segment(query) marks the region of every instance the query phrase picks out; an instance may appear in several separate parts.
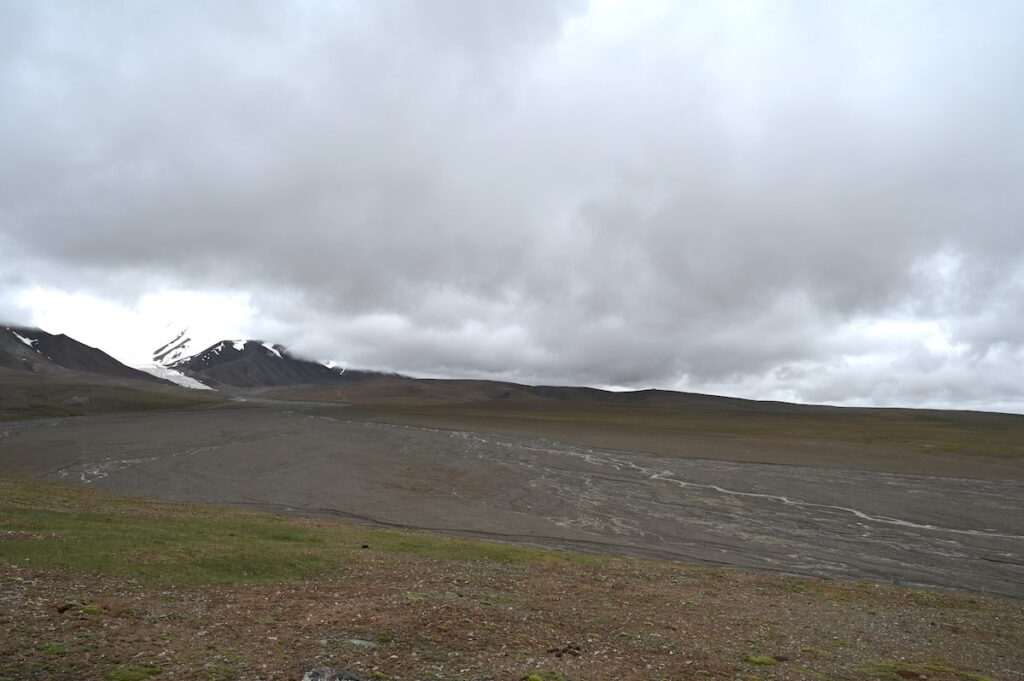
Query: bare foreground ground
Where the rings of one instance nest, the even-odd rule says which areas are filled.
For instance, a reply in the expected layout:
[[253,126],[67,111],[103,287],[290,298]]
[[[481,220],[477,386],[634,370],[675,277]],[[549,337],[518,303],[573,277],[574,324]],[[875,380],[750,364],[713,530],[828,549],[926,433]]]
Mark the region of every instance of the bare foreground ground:
[[[299,679],[302,671],[315,665],[345,666],[370,679],[1024,679],[1024,483],[1017,459],[850,444],[693,435],[684,439],[634,436],[614,429],[434,417],[294,403],[196,411],[103,415],[0,423],[0,474],[76,485],[0,484],[0,678]],[[703,567],[454,544],[371,529],[368,525],[421,529],[533,546],[702,563]],[[283,542],[296,554],[280,554],[284,575],[246,567],[248,538],[265,525],[277,528],[252,550],[263,557]],[[89,563],[87,537],[118,534],[120,544],[103,545],[125,562]],[[224,572],[182,577],[167,566],[196,560],[227,563]],[[218,505],[222,508],[118,499],[100,491]],[[224,505],[305,517],[273,520]],[[161,537],[182,523],[181,537],[205,536],[210,544]]]
[[746,572],[704,566],[557,553],[309,519],[262,515],[240,510],[123,498],[80,487],[0,478],[0,557],[0,679],[98,679],[297,680],[312,666],[344,667],[367,679],[417,681],[675,681],[685,679],[916,679],[922,681],[1010,681],[1024,677],[1024,605],[1014,598]]

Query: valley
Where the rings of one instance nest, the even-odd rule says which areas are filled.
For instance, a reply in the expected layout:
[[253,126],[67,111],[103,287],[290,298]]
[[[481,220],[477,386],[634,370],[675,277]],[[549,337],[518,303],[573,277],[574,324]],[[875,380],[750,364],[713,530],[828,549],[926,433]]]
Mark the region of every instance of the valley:
[[156,350],[150,364],[133,368],[66,335],[0,325],[0,602],[0,678],[94,678],[297,679],[315,664],[358,670],[360,679],[528,679],[823,678],[985,681],[1018,677],[1024,571],[1024,416],[983,412],[839,407],[768,402],[658,390],[626,392],[477,380],[437,380],[342,368],[293,356],[282,346],[255,340],[222,340],[202,349],[184,332]]
[[383,415],[331,405],[238,402],[204,411],[172,411],[36,420],[5,424],[0,434],[0,474],[64,481],[140,496],[238,506],[287,514],[341,519],[554,548],[733,566],[760,571],[956,588],[1024,596],[1024,481],[870,469],[856,470],[816,465],[808,452],[802,464],[780,465],[728,459],[724,450],[731,441],[740,455],[751,443],[729,439],[717,441],[716,458],[700,457],[702,440],[676,439],[675,447],[689,456],[598,447],[544,436],[450,429],[381,421]]

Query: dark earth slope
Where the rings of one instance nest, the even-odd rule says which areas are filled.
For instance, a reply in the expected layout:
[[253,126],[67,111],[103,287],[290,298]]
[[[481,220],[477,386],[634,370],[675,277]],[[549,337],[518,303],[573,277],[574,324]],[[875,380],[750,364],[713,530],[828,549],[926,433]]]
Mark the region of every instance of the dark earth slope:
[[356,382],[373,375],[367,372],[335,370],[319,363],[298,358],[288,352],[283,346],[266,344],[260,341],[230,341],[224,340],[189,358],[173,365],[174,369],[210,385],[243,388],[300,385],[342,385]]
[[64,334],[51,334],[40,329],[16,326],[0,326],[0,365],[7,368],[35,373],[64,373],[54,369],[58,367],[75,372],[84,372],[113,378],[137,380],[149,383],[162,384],[166,382],[145,372],[126,366],[101,350],[84,344]]
[[203,391],[189,390],[141,371],[126,366],[105,353],[62,334],[53,335],[38,329],[10,325],[0,325],[0,422],[142,410],[196,408],[220,404],[225,401],[222,396],[197,394]]

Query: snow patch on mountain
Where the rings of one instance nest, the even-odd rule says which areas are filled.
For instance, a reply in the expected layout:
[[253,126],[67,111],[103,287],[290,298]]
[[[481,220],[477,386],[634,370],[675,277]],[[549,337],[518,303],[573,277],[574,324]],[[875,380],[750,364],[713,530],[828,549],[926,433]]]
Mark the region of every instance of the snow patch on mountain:
[[16,338],[29,347],[34,349],[34,345],[38,342],[37,339],[31,339],[21,335],[11,329],[8,329]]
[[190,336],[187,328],[179,332],[172,340],[158,348],[153,353],[153,364],[160,366],[169,367],[176,363],[189,357],[192,351],[192,344],[193,340]]
[[[284,359],[284,347],[270,343],[245,339],[223,340],[213,345],[207,344],[197,345],[192,335],[187,328],[179,332],[169,341],[154,351],[152,357],[152,365],[171,368],[193,358],[209,360],[219,355],[230,347],[239,352],[243,352],[250,343],[260,344],[270,354],[280,359]],[[138,368],[148,371],[149,363]]]
[[212,390],[214,389],[200,382],[173,369],[160,365],[154,364],[135,367],[140,370],[162,379],[167,380],[187,388],[201,390]]
[[[187,388],[202,390],[212,390],[214,389],[174,368],[186,362],[200,352],[208,359],[219,354],[227,347],[227,343],[223,341],[204,351],[206,344],[205,339],[200,339],[204,344],[199,343],[189,329],[185,327],[171,339],[152,352],[152,363],[137,365],[137,369]],[[233,341],[232,343],[236,349],[244,348],[245,341]]]
[[344,375],[348,368],[344,366],[333,360],[324,360],[319,363],[340,375]]

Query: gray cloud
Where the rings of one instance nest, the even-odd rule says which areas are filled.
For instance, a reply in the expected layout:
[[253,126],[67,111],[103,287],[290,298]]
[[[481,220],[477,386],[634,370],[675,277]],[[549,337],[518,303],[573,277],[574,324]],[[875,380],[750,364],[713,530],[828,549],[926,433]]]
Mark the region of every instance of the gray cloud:
[[264,330],[312,355],[405,371],[628,386],[662,385],[804,400],[1024,406],[1021,368],[1024,309],[1024,49],[1016,34],[1024,14],[1018,3],[902,3],[898,8],[778,2],[752,8],[712,2],[606,16],[606,6],[545,2],[507,4],[453,1],[441,3],[190,4],[3,4],[0,25],[0,224],[7,280],[90,289],[127,299],[156,285],[251,291]]

